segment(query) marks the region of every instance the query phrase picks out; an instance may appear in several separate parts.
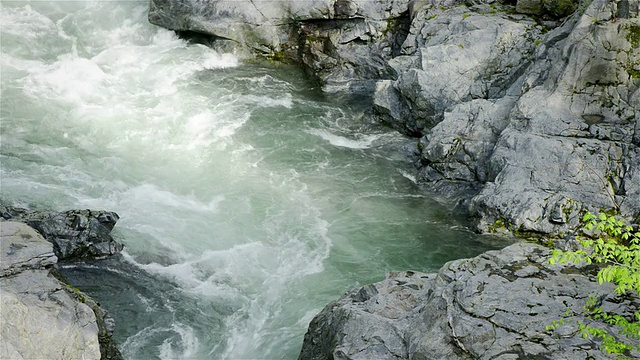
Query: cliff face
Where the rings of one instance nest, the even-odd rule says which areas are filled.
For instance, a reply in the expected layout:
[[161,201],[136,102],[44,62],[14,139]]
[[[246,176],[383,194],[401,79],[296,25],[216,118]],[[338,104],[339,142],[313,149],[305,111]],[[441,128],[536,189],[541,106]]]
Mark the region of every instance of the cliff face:
[[576,227],[581,210],[615,209],[636,221],[640,215],[640,28],[638,0],[596,0],[589,2],[520,0],[516,2],[439,0],[389,1],[329,0],[307,1],[229,1],[189,2],[174,0],[151,0],[149,18],[152,23],[179,31],[211,35],[213,47],[297,62],[322,81],[328,91],[360,91],[374,96],[373,115],[404,133],[417,138],[418,178],[444,189],[475,189],[467,194],[470,211],[478,217],[479,230],[496,231],[502,229],[559,234]]

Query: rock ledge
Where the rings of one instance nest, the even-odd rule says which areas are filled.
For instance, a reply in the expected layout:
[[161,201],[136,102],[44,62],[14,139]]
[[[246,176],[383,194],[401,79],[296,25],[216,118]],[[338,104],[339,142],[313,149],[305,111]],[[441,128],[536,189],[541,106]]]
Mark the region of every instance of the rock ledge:
[[[474,258],[453,261],[445,264],[437,274],[410,272],[392,273],[383,281],[354,290],[329,305],[313,319],[305,336],[299,360],[340,359],[541,359],[596,359],[609,357],[600,351],[598,342],[582,338],[578,332],[577,321],[589,324],[594,321],[580,314],[588,297],[593,296],[599,300],[603,309],[629,315],[636,311],[640,305],[638,298],[615,296],[612,284],[599,285],[590,274],[594,272],[592,268],[548,264],[550,250],[535,244],[517,243],[499,251],[491,251]],[[566,319],[566,324],[548,332],[545,327],[560,319]],[[576,314],[571,319],[565,314]],[[608,327],[598,322],[597,327]]]

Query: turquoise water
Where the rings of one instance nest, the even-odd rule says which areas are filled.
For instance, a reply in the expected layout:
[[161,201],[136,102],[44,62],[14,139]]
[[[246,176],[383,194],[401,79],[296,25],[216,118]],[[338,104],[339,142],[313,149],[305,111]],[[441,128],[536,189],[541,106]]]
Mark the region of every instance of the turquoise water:
[[118,323],[115,336],[125,357],[133,359],[213,358],[218,359],[279,359],[296,357],[309,321],[323,306],[351,288],[382,279],[386,272],[409,269],[434,272],[447,260],[470,256],[504,245],[503,241],[475,234],[445,206],[435,202],[433,195],[413,183],[413,170],[402,149],[413,141],[374,123],[366,113],[366,104],[361,100],[322,93],[297,69],[282,65],[243,62],[233,54],[222,54],[176,37],[172,32],[147,24],[147,2],[1,2],[1,198],[15,205],[47,209],[93,208],[116,211],[121,217],[113,235],[126,245],[125,264],[101,262],[64,267],[64,272],[108,309]]

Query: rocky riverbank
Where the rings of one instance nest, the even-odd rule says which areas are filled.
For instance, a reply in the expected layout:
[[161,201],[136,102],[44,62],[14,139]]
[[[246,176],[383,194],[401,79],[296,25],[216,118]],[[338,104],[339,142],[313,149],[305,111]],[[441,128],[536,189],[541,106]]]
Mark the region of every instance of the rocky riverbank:
[[[590,359],[613,358],[600,351],[598,342],[580,337],[577,323],[594,324],[594,320],[584,317],[582,310],[589,296],[596,298],[603,309],[630,316],[640,305],[639,299],[616,296],[612,284],[598,285],[594,278],[593,267],[583,266],[549,265],[550,249],[534,244],[518,243],[499,251],[490,251],[472,259],[465,259],[448,262],[436,275],[411,272],[391,273],[383,281],[354,290],[329,305],[311,321],[299,359],[562,359]],[[564,319],[564,324],[553,330],[546,330],[547,326]],[[595,325],[617,334],[610,326],[599,323]]]
[[576,227],[582,210],[612,209],[637,222],[640,212],[640,33],[639,5],[637,0],[553,1],[529,0],[512,1],[404,0],[380,2],[348,0],[281,1],[277,2],[245,1],[184,2],[176,0],[151,0],[149,18],[152,23],[187,34],[205,34],[211,46],[249,56],[256,54],[300,64],[323,83],[326,91],[358,91],[374,97],[373,116],[416,139],[418,178],[439,188],[450,195],[462,195],[480,230],[563,234]]
[[[561,238],[574,232],[584,211],[613,211],[635,223],[640,222],[640,5],[637,0],[550,1],[535,0],[499,1],[424,0],[364,1],[357,0],[184,2],[177,0],[151,0],[149,21],[189,36],[196,33],[213,47],[250,56],[257,55],[297,63],[322,82],[326,91],[355,91],[373,97],[371,116],[416,139],[415,153],[418,178],[460,201],[476,218],[479,231],[550,235]],[[576,321],[590,322],[579,315],[550,333],[544,327],[569,314],[580,314],[587,296],[596,294],[605,309],[631,314],[638,306],[638,299],[612,297],[611,287],[594,285],[592,269],[548,265],[549,250],[533,244],[516,244],[504,250],[446,264],[438,274],[396,273],[381,282],[358,289],[326,307],[310,324],[300,359],[568,358],[575,359],[607,357],[597,349],[597,344],[578,335]]]
[[[0,210],[4,221],[0,221],[0,235],[1,255],[0,276],[1,300],[0,315],[2,320],[0,358],[7,359],[51,359],[58,358],[81,359],[123,359],[111,338],[114,328],[114,321],[94,300],[68,283],[55,268],[58,260],[68,261],[82,257],[91,258],[119,252],[123,247],[114,241],[109,234],[118,216],[107,212],[73,211],[61,213],[42,213],[2,206]],[[25,223],[32,223],[43,230],[47,240],[33,228]]]

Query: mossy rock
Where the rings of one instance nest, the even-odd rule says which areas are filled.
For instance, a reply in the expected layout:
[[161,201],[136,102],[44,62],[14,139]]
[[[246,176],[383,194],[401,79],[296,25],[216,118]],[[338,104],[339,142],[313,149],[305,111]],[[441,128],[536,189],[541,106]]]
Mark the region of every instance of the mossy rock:
[[625,26],[627,33],[625,37],[627,41],[631,43],[632,47],[636,48],[640,47],[640,25],[633,24],[629,24]]
[[546,12],[554,17],[558,18],[562,18],[567,16],[573,13],[577,9],[578,5],[578,1],[574,0],[543,0],[543,6]]

